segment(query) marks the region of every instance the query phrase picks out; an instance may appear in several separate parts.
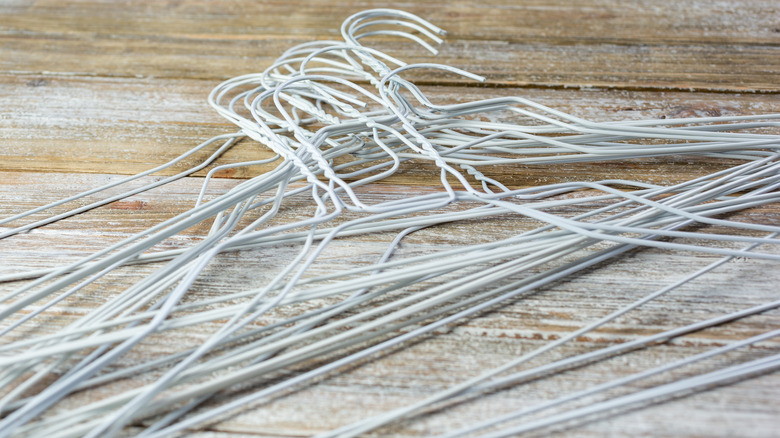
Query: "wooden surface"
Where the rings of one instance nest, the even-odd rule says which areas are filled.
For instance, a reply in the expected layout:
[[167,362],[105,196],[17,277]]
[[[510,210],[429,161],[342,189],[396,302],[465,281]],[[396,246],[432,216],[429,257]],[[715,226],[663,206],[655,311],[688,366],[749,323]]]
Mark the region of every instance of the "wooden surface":
[[[395,7],[416,13],[450,32],[438,60],[488,77],[486,86],[426,73],[415,77],[440,102],[455,102],[491,96],[520,95],[591,120],[702,116],[780,112],[780,4],[775,1],[667,1],[549,0],[428,3],[414,2],[383,3],[362,1],[270,2],[245,0],[138,2],[0,0],[0,218],[163,163],[210,137],[232,129],[205,104],[207,93],[224,78],[263,70],[285,49],[302,41],[337,38],[339,22],[354,12],[372,7]],[[411,403],[544,344],[717,259],[713,256],[646,249],[588,272],[386,355],[346,370],[191,433],[199,437],[305,436]],[[775,373],[705,392],[556,429],[563,436],[777,436],[780,432],[780,376]],[[780,327],[780,312],[774,311],[488,396],[377,431],[375,436],[428,436],[751,335]],[[52,266],[70,261],[192,207],[204,173],[0,243],[0,274]],[[737,261],[539,360],[543,361],[608,345],[777,299],[780,273],[772,262]],[[713,171],[717,162],[664,159],[626,165],[500,168],[493,171],[512,186],[624,176],[649,182],[672,183]],[[213,264],[191,293],[199,298],[242,289],[264,281],[263,271],[282,262],[282,255],[251,251],[226,255]],[[530,224],[493,221],[475,229],[466,225],[443,227],[410,236],[401,249],[403,255],[453,247],[472,239],[489,239]],[[364,189],[365,196],[384,199],[427,190],[438,178],[426,165],[416,165],[379,184]],[[376,257],[392,236],[339,241],[322,270],[335,269]],[[68,309],[69,315],[83,314],[112,292],[149,273],[151,266],[119,271],[107,285]],[[146,350],[128,355],[127,362],[201,342],[207,328],[144,344]],[[765,342],[754,348],[682,371],[677,377],[780,350],[779,342]],[[222,164],[270,156],[266,149],[245,141],[219,159]],[[223,174],[211,185],[211,196],[264,170],[250,168]],[[381,47],[411,62],[429,60],[431,55],[389,38]],[[780,206],[741,213],[746,220],[780,224]],[[64,403],[71,407],[106,395],[107,389],[78,394]],[[185,246],[208,230],[197,227],[171,245]],[[67,321],[54,318],[44,333]],[[19,284],[0,284],[0,292],[11,291]],[[244,392],[264,382],[248,382]]]

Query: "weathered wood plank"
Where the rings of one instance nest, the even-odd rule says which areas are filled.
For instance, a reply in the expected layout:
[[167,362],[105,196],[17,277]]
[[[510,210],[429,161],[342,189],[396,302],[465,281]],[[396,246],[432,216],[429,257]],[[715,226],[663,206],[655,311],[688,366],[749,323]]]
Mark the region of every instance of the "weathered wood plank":
[[[540,39],[555,41],[637,42],[644,43],[666,42],[681,43],[701,41],[739,43],[778,43],[777,24],[778,4],[770,0],[757,0],[716,3],[702,0],[672,5],[662,0],[639,2],[624,2],[613,0],[528,0],[521,2],[509,0],[491,0],[484,2],[403,2],[390,6],[420,15],[459,38],[476,40],[488,38],[509,41]],[[336,3],[328,0],[277,2],[248,2],[237,0],[208,1],[196,0],[143,3],[123,1],[109,3],[91,0],[38,0],[33,3],[22,1],[6,1],[0,8],[6,15],[2,28],[7,32],[17,29],[30,33],[37,32],[163,36],[168,35],[222,35],[238,39],[261,35],[338,35],[338,27],[343,19],[360,10],[388,7],[386,2],[349,0]]]
[[[442,331],[419,342],[410,343],[393,354],[370,359],[295,392],[276,397],[210,427],[214,434],[261,436],[305,436],[410,403],[541,346],[716,260],[716,256],[644,250],[614,261]],[[775,311],[674,340],[669,343],[618,357],[473,400],[450,409],[377,431],[377,436],[429,436],[595,384],[779,327],[780,313]],[[780,274],[771,262],[739,260],[679,289],[540,359],[534,364],[655,333],[775,299]],[[780,375],[774,374],[736,385],[563,431],[572,436],[601,436],[610,433],[662,436],[710,434],[718,437],[739,434],[750,421],[752,436],[772,436],[780,410],[773,402]],[[198,193],[200,178],[188,178],[156,190],[3,242],[0,258],[16,269],[49,266],[76,258],[188,208]],[[190,292],[190,299],[214,297],[261,283],[295,253],[294,248],[272,248],[229,254],[219,258]],[[31,196],[40,204],[66,195],[75,188],[96,185],[113,176],[97,175],[63,175],[55,180],[24,172],[0,173],[1,217],[29,205]],[[533,224],[522,220],[502,220],[437,227],[410,236],[402,245],[396,257],[460,245],[475,238],[491,241]],[[115,274],[77,299],[57,306],[35,333],[54,332],[61,325],[103,302],[126,285],[151,272],[154,266],[139,266]],[[338,269],[377,258],[393,235],[384,234],[367,239],[357,238],[338,240],[324,257],[326,263],[313,271]],[[127,355],[120,363],[127,365],[183,347],[197,345],[219,325],[212,323],[150,339],[140,350]],[[773,341],[654,380],[657,384],[739,360],[778,351],[780,343]],[[146,381],[139,379],[74,395],[60,407],[77,406]],[[375,186],[363,188],[361,195],[370,203],[402,196],[404,191],[429,190],[416,187]],[[168,248],[195,243],[201,229],[170,244]],[[224,179],[215,181],[214,192],[224,191],[238,182]],[[300,215],[295,199],[287,221]],[[243,390],[262,387],[265,382],[247,382]],[[0,291],[10,291],[14,285],[3,284]],[[285,315],[285,309],[270,318]]]
[[[418,14],[451,31],[448,41],[437,60],[487,76],[490,81],[498,84],[553,87],[572,86],[596,86],[622,88],[695,89],[738,91],[778,91],[780,33],[777,28],[778,6],[770,1],[723,3],[698,2],[679,5],[635,3],[621,4],[607,0],[591,0],[575,3],[512,2],[500,1],[477,5],[396,5]],[[0,29],[0,71],[17,73],[208,78],[224,78],[262,69],[289,46],[317,38],[339,38],[338,27],[344,17],[372,5],[348,2],[335,7],[329,2],[297,3],[236,2],[198,3],[111,4],[99,2],[73,2],[70,7],[59,3],[38,2],[29,6],[3,6],[4,21]],[[431,55],[408,44],[388,43],[381,46],[411,62],[430,61]],[[460,78],[431,73],[419,75],[429,81],[466,83]]]
[[[232,132],[233,126],[221,119],[204,101],[215,82],[204,80],[173,80],[163,79],[34,77],[0,76],[0,104],[5,110],[0,117],[0,170],[9,171],[80,172],[134,174],[162,164],[215,135]],[[433,102],[463,102],[491,97],[522,96],[562,111],[595,121],[729,115],[766,114],[780,111],[780,102],[766,96],[753,94],[734,95],[715,93],[705,93],[598,90],[553,90],[502,88],[498,89],[443,87],[425,87]],[[657,159],[627,167],[621,164],[594,165],[568,164],[557,167],[558,171],[550,174],[548,166],[503,166],[486,170],[510,185],[527,186],[586,177],[592,179],[626,176],[650,182],[667,183],[713,171],[722,165],[715,162],[685,159]],[[387,181],[396,184],[438,184],[438,174],[429,164],[415,162],[406,164],[400,173]],[[216,163],[224,164],[272,157],[270,149],[246,140],[229,151]],[[175,174],[200,162],[218,148],[216,144],[159,175]],[[271,166],[241,168],[219,176],[244,178],[269,170]]]

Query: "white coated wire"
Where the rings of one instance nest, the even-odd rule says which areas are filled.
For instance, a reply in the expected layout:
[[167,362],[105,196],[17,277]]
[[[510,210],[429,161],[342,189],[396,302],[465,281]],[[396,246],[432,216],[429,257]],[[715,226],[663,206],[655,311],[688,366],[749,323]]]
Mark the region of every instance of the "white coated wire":
[[[237,132],[214,137],[173,160],[148,171],[0,220],[0,238],[24,238],[23,233],[174,181],[206,168],[241,138],[271,149],[272,158],[212,167],[191,209],[64,266],[0,275],[0,282],[28,281],[0,299],[0,385],[6,389],[0,399],[0,436],[109,437],[123,435],[128,425],[147,425],[139,437],[166,437],[209,422],[451,325],[519,300],[550,285],[642,248],[720,255],[721,259],[497,368],[408,406],[319,435],[327,438],[356,436],[494,391],[718,325],[777,309],[777,300],[657,334],[517,371],[518,367],[653,301],[737,258],[778,262],[779,226],[728,218],[730,213],[776,204],[780,199],[780,136],[762,131],[779,128],[780,114],[655,120],[592,122],[517,96],[446,105],[435,104],[407,77],[417,68],[483,81],[482,77],[444,64],[408,64],[362,43],[377,35],[402,37],[435,54],[444,31],[411,13],[379,8],[350,16],[341,26],[342,41],[315,41],[291,48],[263,72],[236,77],[219,84],[208,96],[209,105],[238,128]],[[778,331],[766,332],[674,362],[616,379],[458,430],[439,431],[446,436],[463,436],[515,420],[515,424],[485,436],[507,436],[556,425],[628,405],[721,384],[778,369],[777,354],[743,363],[517,424],[520,418],[660,374],[777,337]],[[678,156],[722,162],[722,170],[675,184],[662,185],[626,179],[566,182],[518,189],[488,174],[490,166],[545,165],[551,170],[563,163],[602,163]],[[184,300],[213,260],[229,251],[292,248],[292,254],[264,285],[205,299]],[[496,240],[399,257],[393,253],[410,234],[451,223],[477,228],[490,217],[528,220],[540,225]],[[55,333],[19,337],[14,335],[39,323],[48,312],[124,267],[159,262],[158,268]],[[375,263],[322,273],[315,269],[333,244],[346,237],[393,232],[395,236]],[[412,162],[430,162],[441,182],[440,190],[373,202],[358,189],[402,172]],[[217,323],[201,344],[128,366],[120,360],[155,335]],[[148,374],[155,378],[106,398],[69,409],[50,409],[77,392]],[[217,171],[262,164],[276,167],[208,200],[207,187]],[[114,195],[104,193],[173,166],[217,142],[224,143],[205,160],[184,172]],[[209,223],[209,232],[190,247],[159,252],[159,245],[195,225]],[[264,378],[277,380],[219,405],[209,404],[213,398],[246,382]],[[306,205],[299,220],[285,220],[282,212],[296,203]],[[46,212],[97,195],[103,198],[61,213]],[[265,322],[265,317],[304,304],[309,310]],[[479,116],[511,113],[520,121],[484,122]],[[301,372],[291,371],[313,359],[320,365]],[[562,207],[580,214],[560,214]],[[50,214],[24,223],[29,216]]]

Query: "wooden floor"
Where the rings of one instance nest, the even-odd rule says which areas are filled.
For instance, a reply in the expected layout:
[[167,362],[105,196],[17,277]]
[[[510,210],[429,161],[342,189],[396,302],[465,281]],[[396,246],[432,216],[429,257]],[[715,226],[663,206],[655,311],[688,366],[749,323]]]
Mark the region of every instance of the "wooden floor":
[[[415,80],[442,103],[518,94],[577,116],[598,120],[780,113],[780,4],[775,0],[696,1],[510,0],[427,2],[204,0],[136,1],[0,0],[0,218],[94,187],[121,175],[134,174],[165,162],[216,134],[231,132],[232,127],[205,103],[209,91],[224,79],[265,69],[285,48],[314,39],[337,39],[340,22],[354,12],[373,7],[394,7],[416,13],[449,32],[436,60],[488,77],[485,86],[435,73],[418,73]],[[717,256],[646,249],[453,327],[448,330],[258,405],[190,434],[199,437],[306,436],[413,402],[534,349],[715,260]],[[770,374],[716,389],[555,428],[560,436],[723,436],[780,436],[780,374]],[[619,376],[780,327],[780,311],[770,312],[485,397],[376,431],[375,436],[430,436]],[[0,274],[54,266],[75,259],[192,207],[205,172],[0,243]],[[737,261],[541,359],[546,360],[628,340],[779,298],[780,270],[772,262]],[[559,181],[624,177],[659,183],[681,181],[713,171],[718,164],[680,160],[658,160],[628,165],[501,168],[501,180],[518,187]],[[281,263],[279,255],[245,251],[220,258],[192,291],[200,296],[223,294],[263,282],[265,268]],[[465,240],[496,237],[517,223],[495,223],[480,228],[479,236],[467,226],[445,227],[411,236],[401,249],[409,254],[451,247]],[[410,166],[396,176],[365,189],[365,196],[380,199],[428,190],[440,177],[429,166]],[[323,270],[352,265],[385,247],[388,236],[340,241]],[[68,310],[76,316],[99,304],[103,297],[150,272],[150,265],[118,273],[107,290],[95,290]],[[126,358],[127,362],[203,341],[206,331],[189,331],[149,343]],[[765,342],[749,350],[687,369],[667,379],[702,371],[733,361],[780,351],[780,342]],[[220,174],[209,190],[211,197],[264,170],[254,166]],[[244,141],[220,157],[219,164],[269,157],[268,150]],[[376,44],[410,62],[432,62],[431,54],[388,39]],[[749,221],[780,224],[780,205],[742,213]],[[73,396],[63,403],[70,407],[111,394],[111,388],[102,388]],[[177,242],[184,247],[208,229],[192,229]],[[0,294],[17,288],[16,284],[0,284]],[[57,330],[55,317],[41,332]],[[147,179],[179,172],[175,167]],[[203,159],[208,150],[181,166]],[[264,383],[248,382],[245,392]]]

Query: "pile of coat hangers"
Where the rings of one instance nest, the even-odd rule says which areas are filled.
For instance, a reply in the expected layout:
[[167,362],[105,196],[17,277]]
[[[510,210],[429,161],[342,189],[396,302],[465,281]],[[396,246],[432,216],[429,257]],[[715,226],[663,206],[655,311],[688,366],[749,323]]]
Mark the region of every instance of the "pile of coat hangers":
[[[464,399],[468,399],[780,307],[779,300],[529,368],[521,366],[739,257],[779,261],[780,227],[727,219],[727,214],[780,201],[780,136],[770,133],[780,115],[590,122],[517,96],[448,105],[434,104],[407,76],[411,69],[427,69],[480,81],[481,77],[444,64],[409,64],[361,43],[361,39],[381,34],[405,38],[434,53],[444,31],[418,17],[398,10],[367,10],[349,17],[340,28],[344,41],[316,41],[291,48],[264,72],[228,79],[209,94],[209,104],[239,130],[210,139],[170,162],[146,172],[1,220],[0,238],[25,238],[25,232],[154,188],[204,169],[240,139],[248,138],[276,153],[272,159],[212,167],[193,208],[74,262],[54,268],[4,274],[2,282],[23,281],[22,286],[0,298],[0,388],[0,436],[103,437],[122,435],[131,424],[138,437],[164,437],[215,421],[259,401],[263,401],[505,303],[514,303],[532,292],[642,247],[716,254],[715,262],[587,325],[503,365],[411,405],[320,435],[324,437],[358,436]],[[777,329],[637,373],[615,379],[461,429],[437,431],[449,437],[465,435],[508,436],[780,369],[780,353],[745,361],[582,405],[576,402],[739,349],[780,336]],[[674,185],[660,185],[621,179],[569,182],[514,189],[484,173],[487,166],[523,164],[546,165],[554,172],[556,164],[617,162],[666,156],[703,157],[724,162],[723,170]],[[183,299],[204,270],[221,253],[243,250],[266,250],[276,247],[295,248],[296,254],[262,286],[206,299]],[[489,218],[524,218],[540,225],[497,240],[400,257],[393,254],[406,235],[451,222],[476,228]],[[38,323],[53,309],[115,272],[141,263],[157,263],[159,268],[60,330],[14,337]],[[357,188],[401,172],[410,161],[432,163],[441,180],[441,190],[371,203]],[[326,273],[313,268],[330,245],[342,237],[391,232],[396,236],[374,263]],[[119,360],[151,336],[220,322],[201,345],[130,364]],[[259,164],[276,167],[206,201],[207,185],[216,171]],[[76,407],[63,408],[57,404],[78,392],[143,375],[143,384]],[[222,145],[202,163],[181,173],[137,186],[147,176],[178,164],[217,142]],[[162,243],[201,223],[210,223],[210,232],[190,247],[161,251]],[[290,221],[278,213],[291,202],[310,206],[304,219]],[[266,378],[266,383],[215,403],[214,398],[242,384]],[[485,122],[495,113],[512,122]],[[46,214],[73,203],[79,206],[65,212]],[[303,303],[308,311],[283,313]],[[704,232],[702,226],[718,226],[718,233]],[[316,359],[315,367],[295,368]],[[264,324],[270,314],[284,315]],[[135,187],[112,196],[120,187]]]

